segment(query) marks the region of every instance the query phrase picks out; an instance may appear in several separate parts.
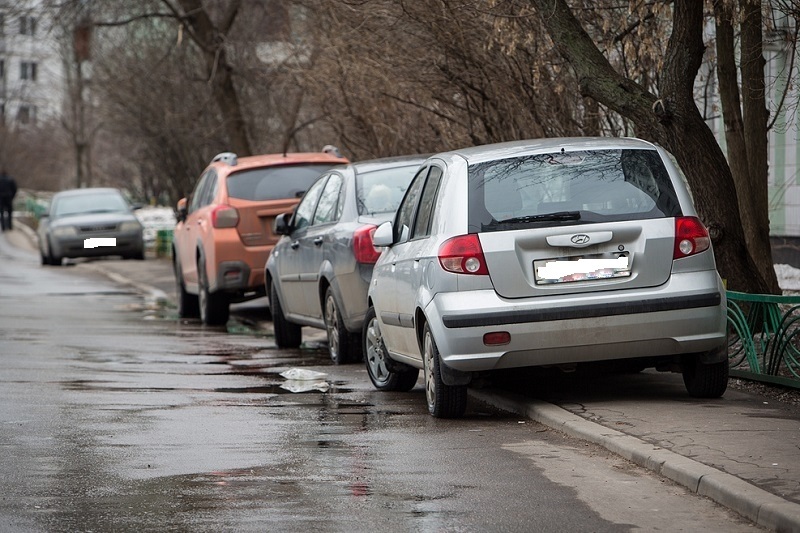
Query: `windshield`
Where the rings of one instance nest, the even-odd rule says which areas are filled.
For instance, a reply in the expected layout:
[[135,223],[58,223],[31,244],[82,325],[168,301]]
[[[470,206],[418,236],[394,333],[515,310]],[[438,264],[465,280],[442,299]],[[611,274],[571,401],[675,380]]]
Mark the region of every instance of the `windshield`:
[[79,195],[57,198],[52,207],[51,217],[60,217],[92,213],[100,213],[129,212],[129,206],[125,200],[119,193],[113,192],[98,192]]
[[679,216],[681,212],[669,175],[656,150],[604,150],[550,153],[484,162],[469,166],[469,231],[474,232],[573,224],[578,220],[583,223],[655,218]]
[[255,201],[300,198],[315,180],[334,165],[328,164],[299,164],[295,165],[279,165],[242,171],[231,174],[227,179],[228,196],[232,198]]
[[391,213],[396,211],[415,173],[419,168],[419,163],[411,165],[378,170],[361,173],[357,176],[356,184],[358,209],[359,215],[382,213]]

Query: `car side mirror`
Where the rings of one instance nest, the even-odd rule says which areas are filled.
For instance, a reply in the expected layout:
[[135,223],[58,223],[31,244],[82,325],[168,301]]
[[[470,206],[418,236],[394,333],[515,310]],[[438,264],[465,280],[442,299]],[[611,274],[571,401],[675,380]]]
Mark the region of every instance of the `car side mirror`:
[[381,224],[375,231],[373,235],[373,246],[378,247],[387,247],[394,244],[392,222],[387,221]]
[[273,233],[277,235],[287,235],[291,233],[292,229],[291,221],[292,213],[283,213],[278,215],[275,219],[273,223]]
[[179,223],[185,221],[187,214],[188,210],[187,205],[187,198],[183,198],[178,201],[176,208],[176,219]]

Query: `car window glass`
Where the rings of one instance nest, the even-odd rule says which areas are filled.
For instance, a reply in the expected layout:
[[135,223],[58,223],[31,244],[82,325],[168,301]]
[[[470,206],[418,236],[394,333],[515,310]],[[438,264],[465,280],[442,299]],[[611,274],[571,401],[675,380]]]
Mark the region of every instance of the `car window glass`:
[[442,175],[442,170],[436,166],[431,166],[428,178],[423,189],[417,216],[411,236],[411,238],[417,238],[426,236],[430,234],[430,227],[435,198]]
[[57,199],[51,209],[51,214],[54,218],[81,214],[94,213],[104,213],[127,212],[131,209],[123,197],[119,193],[111,191],[101,191],[103,192],[88,193],[77,195],[64,196]]
[[356,190],[358,209],[359,214],[391,213],[397,210],[398,206],[416,171],[419,167],[419,163],[414,163],[406,166],[399,166],[359,173],[356,177]]
[[415,209],[420,191],[425,181],[425,177],[429,167],[421,168],[412,181],[399,207],[397,212],[393,229],[393,238],[394,242],[400,242],[402,237],[406,238],[410,234],[410,230],[412,226]]
[[657,151],[648,149],[617,149],[550,153],[531,155],[484,162],[469,166],[469,231],[473,232],[572,224],[577,220],[586,223],[657,218],[679,216],[681,211],[670,177]]
[[314,183],[304,196],[297,208],[293,220],[293,224],[294,230],[300,229],[308,226],[311,222],[320,195],[327,179],[327,176]]
[[190,213],[196,210],[200,207],[201,201],[205,186],[208,181],[208,178],[210,174],[209,170],[202,175],[195,188],[191,196],[191,200],[188,208],[188,212]]
[[314,215],[313,224],[315,225],[328,223],[336,220],[336,211],[339,200],[340,193],[342,185],[342,177],[337,174],[332,174],[328,180],[321,194],[316,211]]
[[301,197],[306,190],[324,173],[334,165],[328,164],[308,164],[276,165],[235,172],[229,175],[226,180],[228,197],[254,201],[260,201]]
[[210,172],[208,177],[207,182],[201,195],[200,204],[200,208],[211,204],[213,200],[216,195],[218,185],[218,181],[216,172]]

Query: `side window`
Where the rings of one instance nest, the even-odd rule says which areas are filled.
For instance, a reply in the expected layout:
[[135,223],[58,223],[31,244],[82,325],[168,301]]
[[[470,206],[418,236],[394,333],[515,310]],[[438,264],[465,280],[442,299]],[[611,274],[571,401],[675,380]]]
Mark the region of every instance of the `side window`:
[[315,182],[308,190],[295,211],[293,219],[293,224],[294,230],[296,230],[309,226],[313,217],[316,206],[327,179],[326,175]]
[[393,239],[395,243],[407,240],[413,223],[413,219],[419,194],[424,184],[426,175],[428,171],[428,167],[421,168],[412,181],[398,209],[395,219],[393,230],[394,234]]
[[190,202],[188,210],[189,214],[195,211],[201,206],[201,200],[207,183],[209,178],[210,172],[211,171],[204,173],[201,177],[192,193]]
[[428,178],[423,189],[417,216],[411,236],[412,239],[428,236],[430,233],[433,210],[435,203],[436,194],[443,174],[442,170],[436,166],[432,166],[429,173]]
[[332,222],[338,219],[337,214],[337,206],[341,203],[339,200],[343,181],[341,176],[337,174],[332,174],[321,194],[313,221],[313,225],[323,224]]
[[200,199],[200,208],[211,204],[216,194],[218,187],[218,177],[215,172],[211,171],[208,178],[207,183],[205,186]]

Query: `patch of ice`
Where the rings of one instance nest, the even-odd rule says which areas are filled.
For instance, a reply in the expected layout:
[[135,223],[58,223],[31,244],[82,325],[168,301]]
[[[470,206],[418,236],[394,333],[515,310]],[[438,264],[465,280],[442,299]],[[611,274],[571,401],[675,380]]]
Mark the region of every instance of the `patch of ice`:
[[800,291],[800,269],[795,268],[790,265],[784,264],[775,264],[774,266],[778,280],[779,286],[784,290]]

